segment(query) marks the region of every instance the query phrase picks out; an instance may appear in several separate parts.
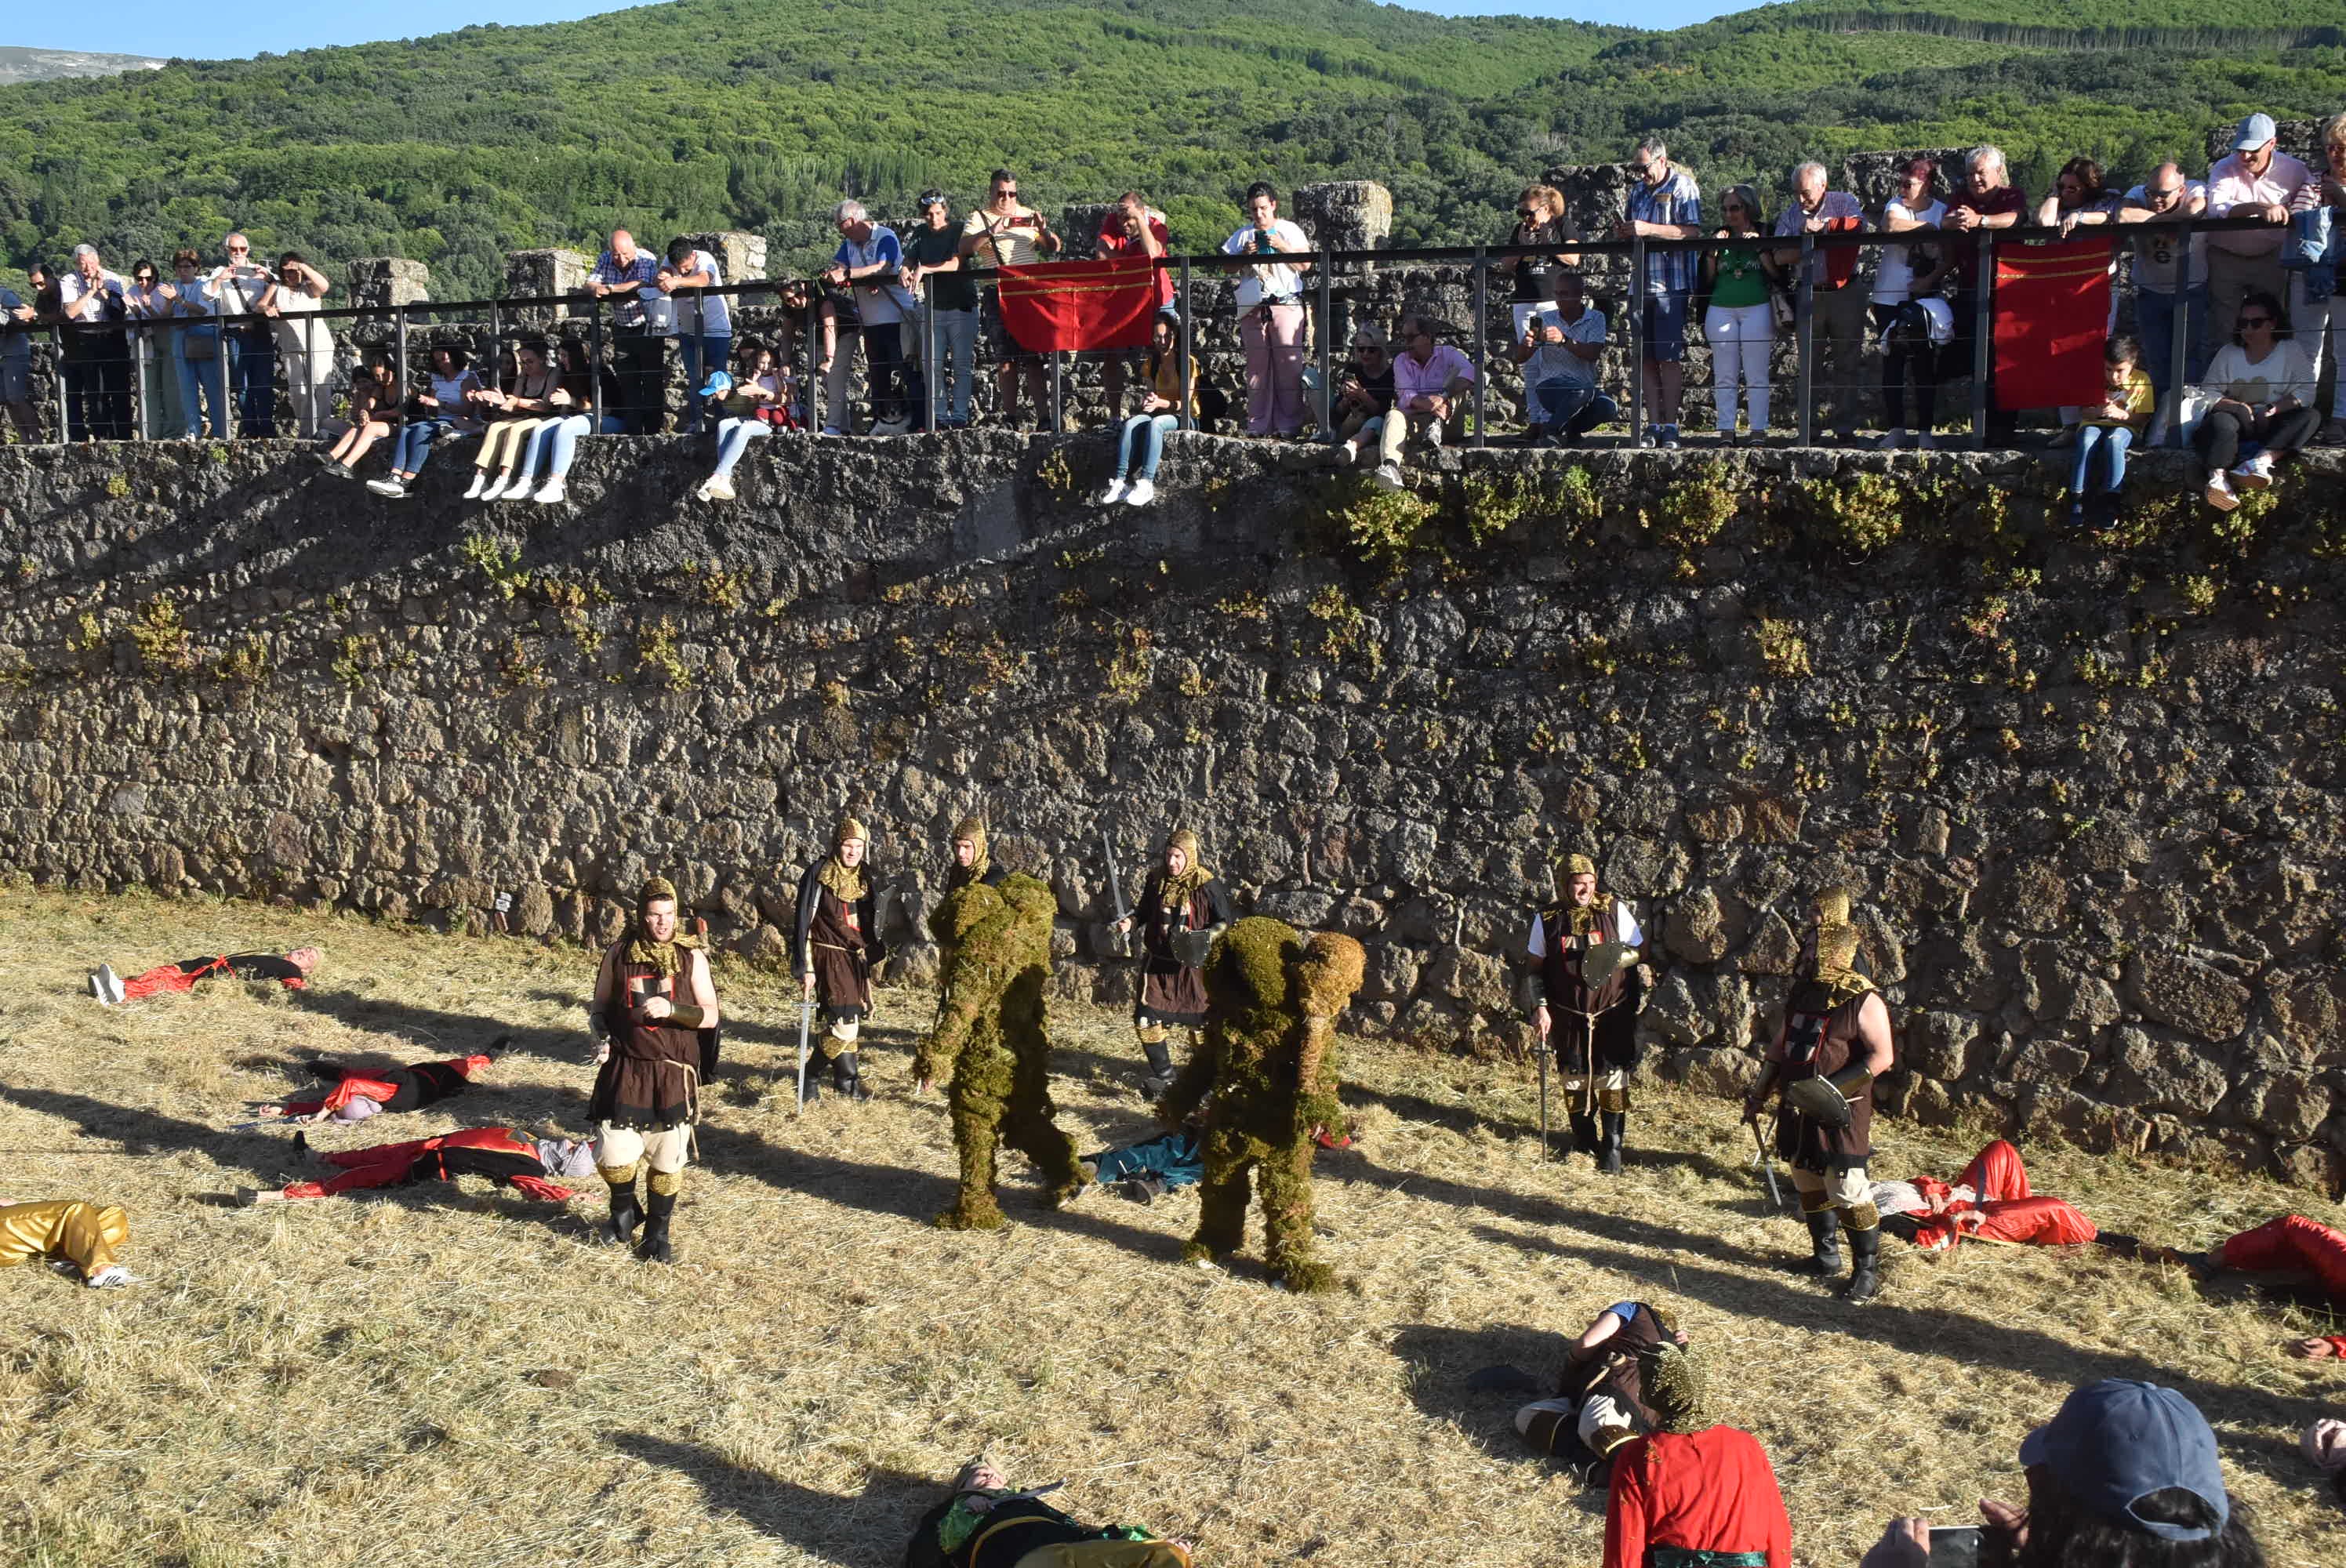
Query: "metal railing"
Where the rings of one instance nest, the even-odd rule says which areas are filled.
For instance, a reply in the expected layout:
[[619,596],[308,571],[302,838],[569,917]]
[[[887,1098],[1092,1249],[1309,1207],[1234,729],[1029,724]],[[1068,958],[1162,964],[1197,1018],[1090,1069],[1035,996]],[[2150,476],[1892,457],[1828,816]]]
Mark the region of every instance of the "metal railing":
[[[1331,351],[1339,313],[1357,323],[1381,289],[1394,312],[1442,316],[1441,297],[1464,295],[1460,344],[1476,367],[1468,423],[1474,446],[1491,437],[1492,267],[1504,260],[1571,254],[1594,309],[1609,302],[1608,335],[1624,351],[1627,439],[1637,443],[1652,423],[1638,367],[1646,346],[1642,309],[1657,259],[1678,252],[1780,252],[1790,270],[1793,439],[1814,442],[1821,393],[1832,395],[1844,425],[1872,385],[1862,378],[1830,384],[1820,376],[1814,261],[1822,251],[1892,246],[1970,247],[1974,281],[1951,302],[1970,311],[1954,334],[1970,351],[1969,365],[1938,365],[1931,382],[1969,379],[1969,440],[1984,447],[1992,430],[1993,282],[1998,249],[2059,240],[2108,240],[2114,269],[2151,224],[2110,224],[2068,234],[2035,225],[1977,230],[1856,231],[1738,238],[1600,239],[1537,245],[1481,245],[1280,253],[1279,262],[1308,268],[1301,294],[1314,368],[1309,406],[1322,434],[1332,430],[1335,396]],[[219,340],[207,375],[218,394],[209,440],[242,439],[246,427],[271,425],[273,410],[240,409],[230,343],[289,321],[332,338],[332,323],[352,323],[352,341],[331,348],[388,347],[401,389],[412,388],[414,345],[467,341],[489,386],[501,385],[503,351],[526,339],[581,339],[589,351],[592,429],[605,428],[604,373],[622,340],[674,336],[617,321],[640,301],[631,292],[597,299],[585,292],[319,310],[275,319],[243,313],[90,323],[53,321],[8,329],[46,341],[54,435],[124,423],[115,413],[94,422],[92,401],[128,397],[128,438],[148,438],[148,361],[180,361],[179,334],[210,331]],[[1227,276],[1262,263],[1260,255],[1214,253],[1163,256],[1158,264],[1174,274],[1178,386],[1191,386],[1197,367],[1232,347],[1201,342],[1201,327],[1219,317]],[[1051,429],[1062,429],[1076,381],[1133,353],[994,355],[981,331],[971,359],[971,408],[992,373],[1024,377],[1040,358]],[[763,326],[792,333],[799,414],[809,430],[855,428],[838,410],[828,421],[819,354],[826,311],[821,290],[801,311],[766,306]],[[935,311],[923,300],[909,326],[897,324],[899,374],[918,368],[896,400],[920,399],[911,428],[934,429],[944,403],[945,367]],[[751,316],[756,300],[776,301],[789,280],[769,280],[672,292],[678,312],[696,297],[725,296]],[[2178,308],[2163,382],[2165,398],[2178,404],[2194,354],[2190,312]],[[2194,235],[2270,227],[2252,219],[2184,219],[2167,223],[2182,280]],[[656,429],[665,423],[665,391],[658,407],[629,407],[627,416]],[[109,384],[103,367],[128,360],[123,385]],[[739,349],[758,322],[736,320],[732,341]],[[1862,369],[1876,332],[1865,326],[1858,338]],[[1181,429],[1198,427],[1192,404],[1178,409]],[[2169,419],[2168,442],[2182,444],[2185,422]],[[1443,281],[1441,270],[1464,268],[1464,281]],[[1861,268],[1843,288],[1869,286]],[[183,420],[202,429],[198,408],[188,408]],[[1698,322],[1688,321],[1685,341],[1696,345]],[[853,353],[842,322],[839,353]],[[1432,283],[1413,270],[1436,269]]]

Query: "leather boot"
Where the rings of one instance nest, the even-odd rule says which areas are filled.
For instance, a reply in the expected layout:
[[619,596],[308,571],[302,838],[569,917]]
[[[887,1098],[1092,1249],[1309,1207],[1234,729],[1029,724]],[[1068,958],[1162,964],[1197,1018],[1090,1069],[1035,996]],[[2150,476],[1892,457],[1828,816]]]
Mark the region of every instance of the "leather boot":
[[1805,1216],[1812,1240],[1812,1255],[1810,1258],[1789,1266],[1792,1272],[1831,1278],[1838,1276],[1842,1267],[1840,1218],[1838,1209],[1826,1209]]
[[1622,1167],[1626,1130],[1626,1112],[1607,1112],[1603,1114],[1604,1145],[1600,1166],[1602,1173],[1610,1176],[1619,1176]]
[[871,1092],[861,1084],[856,1050],[847,1050],[833,1060],[833,1092],[852,1102],[868,1101]]
[[1843,1299],[1854,1302],[1869,1300],[1879,1291],[1881,1282],[1879,1261],[1881,1228],[1878,1225],[1862,1229],[1851,1228],[1848,1234],[1852,1262],[1850,1280],[1840,1293]]
[[1143,1077],[1144,1086],[1152,1097],[1164,1095],[1172,1085],[1175,1075],[1168,1047],[1164,1043],[1143,1041],[1142,1047],[1148,1063],[1148,1071]]
[[610,1212],[607,1229],[612,1240],[624,1247],[633,1244],[635,1231],[644,1219],[644,1212],[638,1200],[635,1185],[632,1181],[624,1186],[614,1186],[610,1189]]
[[648,1196],[643,1236],[636,1249],[636,1257],[642,1261],[667,1264],[673,1261],[668,1232],[677,1195],[654,1193]]

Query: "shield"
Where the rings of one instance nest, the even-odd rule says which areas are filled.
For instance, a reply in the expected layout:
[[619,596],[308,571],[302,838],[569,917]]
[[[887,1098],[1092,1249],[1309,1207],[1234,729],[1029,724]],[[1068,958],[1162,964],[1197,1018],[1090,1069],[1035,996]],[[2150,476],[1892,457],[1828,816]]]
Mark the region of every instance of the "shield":
[[1169,943],[1176,960],[1186,967],[1199,968],[1205,964],[1218,932],[1214,928],[1201,931],[1188,931],[1172,933]]
[[1600,988],[1619,973],[1634,965],[1637,949],[1619,942],[1593,942],[1582,954],[1581,970],[1582,985],[1592,991]]
[[1829,1076],[1813,1076],[1791,1082],[1784,1090],[1784,1099],[1792,1109],[1831,1131],[1851,1127],[1854,1117],[1849,1102],[1867,1090],[1872,1079],[1862,1065],[1851,1064]]

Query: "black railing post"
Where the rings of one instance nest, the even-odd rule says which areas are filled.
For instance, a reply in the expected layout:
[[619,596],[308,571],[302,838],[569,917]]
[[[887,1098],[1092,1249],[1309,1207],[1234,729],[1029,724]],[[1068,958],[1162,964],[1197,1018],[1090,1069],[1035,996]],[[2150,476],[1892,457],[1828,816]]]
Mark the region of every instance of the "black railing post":
[[811,293],[807,313],[804,361],[809,366],[807,402],[808,414],[807,430],[810,434],[819,434],[824,428],[821,414],[822,387],[829,372],[821,367],[821,311],[823,302],[820,293]]
[[53,322],[50,328],[52,352],[50,371],[56,402],[56,442],[62,444],[70,442],[71,423],[69,400],[71,396],[65,372],[64,327]]
[[605,417],[603,389],[604,363],[603,316],[599,309],[591,309],[589,314],[588,348],[591,434],[602,434]]
[[924,369],[923,395],[926,405],[922,412],[921,429],[933,433],[938,430],[942,423],[938,411],[943,394],[943,369],[937,343],[933,286],[925,286],[921,304],[922,350]]
[[394,344],[393,356],[397,394],[403,405],[409,392],[408,310],[404,303],[393,307]]
[[[1800,241],[1795,294],[1797,361],[1797,443],[1803,448],[1814,444],[1816,382],[1813,372],[1814,332],[1814,292],[1811,268],[1815,251],[1815,235],[1803,231]],[[1764,432],[1753,430],[1754,441],[1763,438]]]
[[1643,307],[1646,298],[1647,260],[1645,240],[1641,235],[1631,241],[1631,291],[1625,309],[1628,319],[1628,342],[1631,361],[1628,440],[1633,447],[1641,443],[1644,428],[1644,339]]
[[[240,402],[232,384],[230,364],[232,342],[227,317],[216,305],[214,318],[216,324],[216,342],[215,354],[219,381],[220,399],[216,410],[215,440],[229,441],[240,432],[242,422]],[[241,346],[240,342],[233,345],[240,366]],[[234,287],[232,279],[228,286]]]
[[1473,445],[1480,449],[1486,444],[1485,423],[1485,390],[1488,377],[1487,290],[1487,263],[1484,246],[1479,242],[1475,247],[1473,294],[1474,305],[1474,363],[1475,372],[1473,389],[1473,402],[1475,427]]
[[1331,372],[1329,339],[1332,322],[1331,264],[1324,253],[1318,268],[1318,319],[1316,330],[1320,402],[1320,433],[1324,440],[1333,430]]
[[492,300],[489,312],[490,341],[488,385],[491,391],[501,392],[502,315],[499,304]]
[[1993,231],[1983,228],[1975,239],[1976,263],[1973,331],[1974,343],[1971,406],[1974,449],[1985,449],[1989,406],[1989,377],[1993,346],[1993,320],[1990,297],[1994,282]]
[[148,438],[145,427],[148,412],[146,392],[147,375],[144,360],[151,354],[151,344],[143,330],[126,327],[126,346],[130,347],[130,366],[133,442],[142,442]]
[[1057,350],[1050,351],[1050,410],[1051,432],[1054,435],[1064,433],[1063,409],[1062,355]]
[[[2192,340],[2190,286],[2190,256],[2193,225],[2188,215],[2178,222],[2175,247],[2173,311],[2178,314],[2172,315],[2168,405],[2157,415],[2168,419],[2167,444],[2178,449],[2186,444],[2183,413]],[[2137,299],[2137,331],[2142,285],[2138,267],[2132,271]],[[2339,385],[2346,386],[2346,375],[2341,375]]]
[[1186,255],[1181,258],[1178,284],[1178,384],[1179,390],[1178,429],[1187,432],[1194,429],[1193,410],[1194,400],[1190,394],[1192,371],[1192,319],[1191,274],[1189,259]]

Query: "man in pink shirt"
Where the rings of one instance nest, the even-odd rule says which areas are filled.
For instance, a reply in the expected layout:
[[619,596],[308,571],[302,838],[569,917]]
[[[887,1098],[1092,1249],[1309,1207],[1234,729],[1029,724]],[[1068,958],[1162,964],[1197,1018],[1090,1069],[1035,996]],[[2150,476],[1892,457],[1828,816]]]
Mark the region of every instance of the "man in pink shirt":
[[2211,218],[2259,218],[2268,228],[2210,232],[2208,237],[2208,270],[2210,297],[2210,341],[2218,344],[2231,341],[2237,314],[2246,295],[2258,290],[2286,298],[2288,281],[2280,260],[2291,199],[2311,176],[2303,162],[2277,149],[2277,127],[2271,116],[2259,112],[2247,117],[2239,126],[2232,153],[2212,165],[2207,186],[2207,215]]
[[1456,400],[1474,383],[1476,372],[1472,361],[1457,348],[1435,342],[1433,321],[1420,314],[1403,317],[1400,330],[1405,351],[1393,361],[1394,402],[1380,434],[1381,462],[1375,477],[1389,489],[1399,489],[1402,482],[1401,462],[1405,442],[1413,435],[1421,435],[1430,446],[1440,447],[1445,424],[1458,413]]

